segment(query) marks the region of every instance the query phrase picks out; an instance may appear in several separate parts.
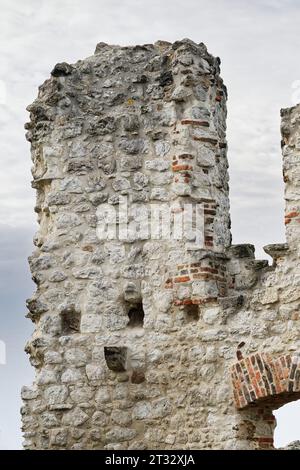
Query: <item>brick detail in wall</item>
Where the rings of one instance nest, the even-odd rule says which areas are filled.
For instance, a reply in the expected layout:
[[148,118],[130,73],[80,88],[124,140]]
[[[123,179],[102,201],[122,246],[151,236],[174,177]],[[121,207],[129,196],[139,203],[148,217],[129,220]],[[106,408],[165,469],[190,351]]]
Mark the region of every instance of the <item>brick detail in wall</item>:
[[[177,156],[174,156],[172,162],[172,170],[174,173],[179,172],[192,171],[193,169],[193,165],[192,165],[194,158],[194,156],[188,153],[187,153],[182,154]],[[189,176],[191,176],[190,173]],[[176,180],[176,175],[175,178]]]
[[204,229],[205,247],[209,249],[213,247],[214,245],[214,222],[216,214],[217,206],[216,202],[212,200],[206,200],[208,201],[204,201]]
[[174,185],[182,184],[186,187],[189,188],[192,180],[192,173],[194,168],[193,164],[194,156],[188,153],[184,153],[178,156],[174,156],[172,162],[171,167],[174,174],[173,181]]
[[196,119],[183,119],[181,122],[182,125],[190,125],[198,127],[209,127],[209,123],[210,122]]
[[176,293],[176,287],[180,285],[191,286],[194,281],[202,281],[208,284],[212,282],[216,284],[218,291],[218,296],[214,295],[201,296],[193,295],[189,296],[183,299],[177,299],[175,293],[174,305],[183,305],[196,304],[198,305],[217,301],[217,297],[226,295],[227,289],[227,277],[226,268],[224,264],[217,261],[206,259],[196,263],[178,265],[176,271],[172,273],[165,283],[165,289],[173,289]]
[[299,211],[295,209],[290,211],[285,214],[285,225],[287,225],[291,223],[292,221],[298,223],[300,223],[300,213]]
[[[217,203],[213,200],[206,199],[202,200],[204,211],[204,247],[210,250],[214,247],[214,223],[217,211]],[[179,212],[183,210],[182,208],[172,209],[173,213]]]
[[267,426],[258,426],[257,433],[261,429],[259,435],[253,438],[257,444],[257,449],[265,450],[269,450],[274,448],[274,440],[273,436],[274,430],[276,426],[276,419],[272,412],[271,408],[263,406],[257,410],[257,422]]
[[286,395],[300,392],[300,356],[296,355],[292,356],[287,354],[276,358],[267,353],[257,353],[242,359],[232,366],[232,371],[231,371],[235,404],[238,409],[242,409],[261,400],[271,397],[280,404],[281,400],[286,401]]

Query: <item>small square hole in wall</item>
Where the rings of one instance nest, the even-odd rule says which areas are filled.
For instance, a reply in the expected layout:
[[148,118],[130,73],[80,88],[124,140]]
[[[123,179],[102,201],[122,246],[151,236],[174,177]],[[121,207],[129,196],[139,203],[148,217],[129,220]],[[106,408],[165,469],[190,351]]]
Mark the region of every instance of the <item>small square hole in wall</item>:
[[191,321],[195,321],[199,320],[199,306],[195,304],[189,304],[184,307],[184,311],[186,319],[189,323]]
[[128,308],[127,312],[129,320],[127,326],[132,327],[143,327],[144,321],[144,313],[142,301],[138,303],[129,305]]
[[109,369],[115,372],[122,372],[126,371],[127,349],[126,347],[104,347],[104,354],[107,366]]
[[80,329],[81,315],[79,312],[74,309],[69,309],[67,310],[62,312],[61,314],[62,330],[62,334],[64,335],[68,335],[80,332]]

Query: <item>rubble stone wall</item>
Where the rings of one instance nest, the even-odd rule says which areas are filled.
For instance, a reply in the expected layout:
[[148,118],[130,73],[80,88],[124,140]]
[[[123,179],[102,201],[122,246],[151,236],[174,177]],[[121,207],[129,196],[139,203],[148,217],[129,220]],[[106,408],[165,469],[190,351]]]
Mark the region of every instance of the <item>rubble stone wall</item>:
[[[300,315],[299,220],[300,107],[282,111],[283,162],[286,193],[287,243],[265,247],[274,264],[255,259],[253,245],[231,245],[228,187],[226,128],[226,89],[219,75],[220,61],[210,55],[204,45],[185,40],[171,44],[160,41],[152,45],[125,47],[98,44],[94,55],[73,65],[57,64],[46,82],[40,87],[38,97],[30,107],[30,121],[26,126],[33,159],[33,186],[37,191],[36,210],[40,227],[34,241],[36,248],[30,259],[31,272],[38,289],[28,303],[28,315],[35,324],[35,331],[25,348],[36,371],[35,384],[22,388],[24,448],[35,449],[249,449],[272,447],[275,422],[272,411],[286,402],[297,399],[298,386],[292,389],[288,384],[292,364],[296,364],[294,380],[299,381],[298,372]],[[197,233],[175,238],[172,224],[170,238],[149,234],[148,217],[154,207],[171,207],[171,216],[180,217],[187,203],[203,215],[202,242],[198,242]],[[114,236],[106,239],[98,235],[106,208],[119,209],[123,199],[128,203],[129,227],[125,224],[120,210],[107,226]],[[289,372],[280,376],[280,388],[271,386],[268,364],[279,364],[283,357],[292,359],[284,365]],[[250,368],[255,355],[268,359],[263,367]]]

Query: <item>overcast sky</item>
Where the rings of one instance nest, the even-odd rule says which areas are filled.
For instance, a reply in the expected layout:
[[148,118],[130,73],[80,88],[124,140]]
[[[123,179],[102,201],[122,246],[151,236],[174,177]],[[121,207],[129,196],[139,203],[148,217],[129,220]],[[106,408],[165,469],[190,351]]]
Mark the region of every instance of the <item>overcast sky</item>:
[[[62,61],[73,62],[93,54],[97,41],[125,45],[149,43],[159,39],[172,41],[188,37],[198,43],[204,42],[212,54],[221,58],[222,76],[229,92],[228,111],[228,133],[231,188],[230,192],[233,236],[233,243],[247,242],[256,244],[258,258],[265,257],[262,248],[265,244],[284,241],[283,218],[283,193],[279,128],[281,107],[290,107],[300,100],[300,71],[299,46],[300,1],[294,0],[130,0],[0,0],[0,154],[1,158],[0,187],[0,338],[7,345],[7,365],[0,365],[0,449],[20,448],[19,397],[21,384],[30,384],[33,374],[22,348],[33,330],[30,321],[25,318],[25,299],[31,295],[34,288],[31,282],[26,259],[32,249],[32,236],[36,229],[34,210],[34,194],[31,184],[29,144],[25,141],[23,125],[29,119],[25,108],[36,97],[38,86],[46,79],[55,64]],[[300,437],[300,404],[296,402],[282,411],[276,441],[279,446]]]

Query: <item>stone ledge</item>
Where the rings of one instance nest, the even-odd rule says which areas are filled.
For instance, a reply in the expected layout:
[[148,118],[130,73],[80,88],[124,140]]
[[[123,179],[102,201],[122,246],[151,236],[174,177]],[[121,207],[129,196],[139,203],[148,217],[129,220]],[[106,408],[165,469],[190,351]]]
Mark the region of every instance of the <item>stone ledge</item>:
[[275,260],[281,257],[286,255],[288,251],[289,247],[287,243],[284,243],[280,244],[269,244],[263,247],[264,251]]
[[255,257],[255,249],[254,245],[250,244],[238,244],[236,245],[231,245],[231,246],[228,250],[229,256],[231,256],[235,258],[250,258],[254,259]]

